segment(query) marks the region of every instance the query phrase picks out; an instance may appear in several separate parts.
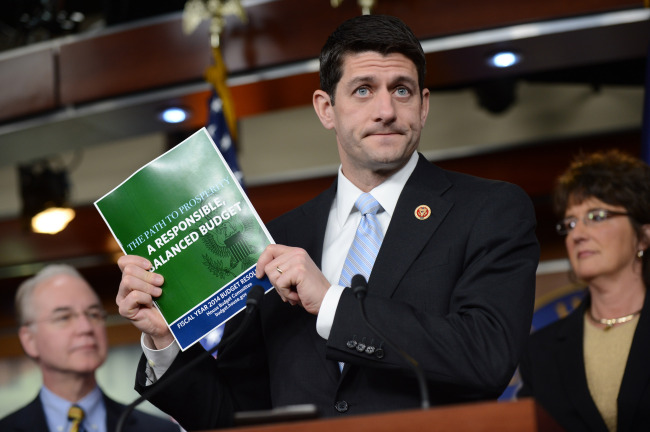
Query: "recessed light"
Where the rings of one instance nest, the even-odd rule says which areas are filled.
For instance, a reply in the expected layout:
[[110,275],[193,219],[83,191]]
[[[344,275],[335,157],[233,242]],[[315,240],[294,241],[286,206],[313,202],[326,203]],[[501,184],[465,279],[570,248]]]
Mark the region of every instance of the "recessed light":
[[493,67],[500,68],[506,68],[511,67],[517,64],[521,61],[521,56],[513,51],[501,51],[492,55],[488,60],[488,64]]
[[172,107],[166,109],[161,113],[160,117],[164,122],[173,124],[180,123],[186,120],[188,116],[188,111],[182,108],[178,107]]

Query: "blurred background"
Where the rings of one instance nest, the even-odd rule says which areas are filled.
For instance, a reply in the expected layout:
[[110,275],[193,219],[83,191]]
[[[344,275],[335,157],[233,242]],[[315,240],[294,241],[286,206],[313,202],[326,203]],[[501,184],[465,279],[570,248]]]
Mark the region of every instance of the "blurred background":
[[[515,183],[524,188],[535,204],[542,255],[538,273],[537,295],[540,307],[573,291],[562,241],[555,234],[550,199],[554,179],[580,151],[618,148],[638,156],[645,155],[642,140],[646,61],[650,39],[650,10],[643,1],[607,0],[548,0],[544,2],[408,0],[342,1],[314,0],[231,0],[219,2],[221,21],[197,13],[197,1],[3,0],[0,21],[0,417],[32,399],[41,385],[37,370],[24,356],[17,339],[12,300],[19,283],[48,263],[65,262],[76,266],[99,292],[108,311],[111,354],[99,376],[108,394],[126,403],[137,396],[131,389],[139,350],[139,334],[118,316],[114,301],[120,276],[115,260],[122,252],[92,204],[134,172],[209,122],[209,102],[215,82],[206,78],[206,69],[215,61],[211,42],[217,34],[230,93],[219,95],[234,106],[237,135],[232,147],[248,196],[265,222],[317,195],[331,183],[339,166],[333,134],[323,129],[311,107],[311,94],[318,86],[318,53],[328,34],[342,21],[365,11],[402,17],[421,40],[427,56],[431,109],[419,149],[428,159],[445,168]],[[76,217],[58,234],[35,234],[28,223],[36,209],[49,201],[74,209]],[[175,123],[164,122],[162,112],[173,107],[184,109],[185,118]],[[555,316],[565,313],[567,308],[554,308]],[[217,21],[219,32],[209,29]]]

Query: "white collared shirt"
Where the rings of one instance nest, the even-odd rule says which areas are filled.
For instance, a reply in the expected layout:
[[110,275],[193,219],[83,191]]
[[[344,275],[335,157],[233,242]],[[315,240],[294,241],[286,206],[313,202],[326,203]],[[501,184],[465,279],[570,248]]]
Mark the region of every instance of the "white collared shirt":
[[[337,183],[337,193],[330,210],[323,247],[322,266],[322,271],[331,285],[321,305],[317,321],[317,330],[320,336],[327,340],[329,335],[340,296],[345,288],[338,285],[343,266],[349,249],[352,243],[361,219],[361,214],[354,206],[355,202],[363,192],[347,179],[339,167]],[[377,215],[383,234],[386,234],[399,197],[405,184],[415,168],[419,157],[415,151],[406,165],[370,192],[383,208]]]

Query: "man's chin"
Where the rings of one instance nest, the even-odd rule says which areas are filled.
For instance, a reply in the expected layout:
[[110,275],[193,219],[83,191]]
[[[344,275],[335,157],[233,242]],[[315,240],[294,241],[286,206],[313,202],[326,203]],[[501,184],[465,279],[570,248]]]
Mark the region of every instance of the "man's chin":
[[92,360],[79,362],[75,365],[74,369],[76,373],[83,374],[93,374],[104,362],[97,359]]
[[377,159],[373,164],[373,171],[377,173],[384,174],[391,174],[397,171],[403,167],[407,163],[408,159],[398,158],[386,158],[382,159]]
[[378,166],[382,166],[386,168],[391,168],[400,167],[407,163],[410,158],[412,154],[412,150],[411,152],[401,149],[396,151],[393,147],[388,149],[381,149],[375,153],[373,158],[375,162]]
[[78,352],[76,356],[72,360],[77,366],[80,370],[94,370],[101,366],[105,362],[106,357],[97,352]]

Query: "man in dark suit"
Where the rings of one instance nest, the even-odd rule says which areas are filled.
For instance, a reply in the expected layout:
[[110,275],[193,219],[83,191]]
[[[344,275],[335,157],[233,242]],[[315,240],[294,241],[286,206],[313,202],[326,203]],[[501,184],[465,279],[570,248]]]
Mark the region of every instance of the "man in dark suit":
[[[391,16],[363,16],[344,22],[330,37],[321,52],[321,89],[314,92],[313,105],[324,127],[335,131],[341,163],[337,181],[322,195],[266,225],[277,244],[269,245],[258,260],[257,277],[267,274],[276,289],[264,297],[258,319],[240,343],[225,349],[216,362],[199,347],[181,353],[153,308],[152,298],[161,294],[162,276],[147,271],[151,264],[144,258],[126,255],[118,260],[123,276],[117,298],[121,313],[143,331],[144,356],[136,380],[136,389],[162,381],[197,355],[206,357],[198,367],[151,401],[191,430],[231,424],[233,412],[312,402],[325,417],[414,408],[420,406],[420,397],[412,369],[382,338],[395,341],[422,366],[433,404],[495,399],[509,383],[528,335],[533,309],[535,272],[539,256],[533,208],[528,197],[516,186],[445,171],[431,164],[416,151],[428,113],[430,91],[424,87],[425,59],[420,43],[404,23]],[[357,227],[368,222],[380,247],[368,279],[367,317],[383,334],[372,332],[360,315],[359,304],[342,274],[362,273],[361,266],[348,264],[348,249],[356,243]],[[358,211],[356,201],[367,192],[376,203],[372,212]],[[238,325],[237,319],[228,322],[227,333]]]
[[[106,360],[108,344],[105,327],[105,313],[95,292],[75,269],[66,265],[52,265],[46,267],[33,277],[22,283],[16,294],[16,311],[18,316],[20,341],[25,351],[39,366],[43,379],[43,386],[37,397],[27,405],[0,420],[0,430],[4,432],[33,431],[69,431],[75,422],[72,412],[81,413],[76,430],[107,432],[113,431],[121,414],[126,407],[106,396],[97,385],[94,372]],[[140,412],[134,412],[125,425],[124,431],[179,432],[179,426],[170,421]]]

